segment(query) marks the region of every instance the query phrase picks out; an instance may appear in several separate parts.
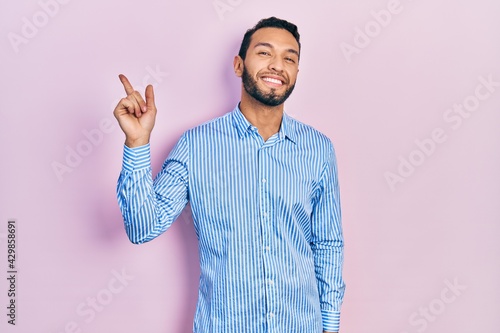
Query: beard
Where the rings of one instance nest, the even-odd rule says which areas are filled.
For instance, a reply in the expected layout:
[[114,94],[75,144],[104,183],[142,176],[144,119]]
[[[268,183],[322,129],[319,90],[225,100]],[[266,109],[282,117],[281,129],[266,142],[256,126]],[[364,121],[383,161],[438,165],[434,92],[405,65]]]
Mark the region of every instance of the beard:
[[251,77],[244,66],[242,76],[242,81],[244,88],[249,95],[259,102],[267,106],[275,107],[274,106],[282,105],[291,94],[294,89],[295,84],[291,85],[284,93],[280,95],[276,94],[276,89],[272,88],[270,92],[266,93],[257,87],[257,81]]

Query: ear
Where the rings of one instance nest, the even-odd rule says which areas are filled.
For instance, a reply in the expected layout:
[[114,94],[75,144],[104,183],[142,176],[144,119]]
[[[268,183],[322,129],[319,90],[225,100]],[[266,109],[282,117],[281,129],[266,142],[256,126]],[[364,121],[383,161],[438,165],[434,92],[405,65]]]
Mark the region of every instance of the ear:
[[234,71],[237,77],[241,77],[243,72],[244,65],[243,60],[239,55],[238,55],[234,57],[233,65],[234,69]]

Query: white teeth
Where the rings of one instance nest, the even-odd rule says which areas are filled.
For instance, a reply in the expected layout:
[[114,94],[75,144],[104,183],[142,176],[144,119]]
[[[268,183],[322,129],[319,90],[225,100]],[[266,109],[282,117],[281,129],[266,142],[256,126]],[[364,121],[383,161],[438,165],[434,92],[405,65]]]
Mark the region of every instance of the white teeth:
[[281,85],[282,83],[280,80],[272,78],[264,77],[266,78],[263,78],[264,81],[272,83],[279,84]]

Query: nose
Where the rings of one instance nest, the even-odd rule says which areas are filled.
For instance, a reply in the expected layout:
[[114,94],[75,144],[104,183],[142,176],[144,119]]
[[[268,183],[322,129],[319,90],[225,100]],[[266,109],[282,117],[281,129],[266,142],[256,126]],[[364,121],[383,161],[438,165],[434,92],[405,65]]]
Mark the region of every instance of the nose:
[[272,58],[269,64],[269,69],[278,72],[282,72],[283,70],[283,59],[275,56],[275,57]]

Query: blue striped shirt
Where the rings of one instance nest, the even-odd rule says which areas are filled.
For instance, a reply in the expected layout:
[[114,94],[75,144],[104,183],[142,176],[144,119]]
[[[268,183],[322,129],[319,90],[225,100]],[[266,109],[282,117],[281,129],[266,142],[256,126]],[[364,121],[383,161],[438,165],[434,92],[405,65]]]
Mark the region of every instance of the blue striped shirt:
[[327,137],[311,127],[295,120],[285,113],[278,133],[265,141],[236,106],[232,112],[189,130],[184,133],[165,161],[153,182],[149,144],[131,149],[125,146],[123,168],[118,181],[117,192],[127,234],[132,242],[138,244],[152,240],[167,230],[189,201],[191,207],[195,231],[198,238],[201,275],[193,331],[197,333],[247,332],[254,333],[320,333],[324,330],[335,332],[339,330],[340,312],[345,286],[342,277],[343,241],[336,161],[333,145]]

